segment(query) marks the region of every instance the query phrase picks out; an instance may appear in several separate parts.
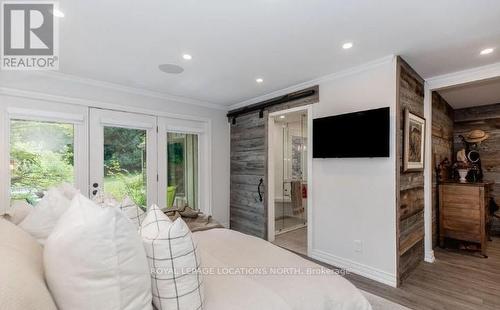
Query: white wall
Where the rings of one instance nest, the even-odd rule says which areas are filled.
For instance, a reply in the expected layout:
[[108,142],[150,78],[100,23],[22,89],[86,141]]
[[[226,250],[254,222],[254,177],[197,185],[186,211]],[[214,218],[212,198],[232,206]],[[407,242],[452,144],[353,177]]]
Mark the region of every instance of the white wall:
[[[313,117],[315,118],[369,109],[389,106],[391,110],[390,158],[318,159],[313,160],[313,177],[311,190],[313,196],[312,217],[312,238],[311,253],[314,258],[345,268],[367,277],[395,286],[396,282],[396,160],[395,140],[396,84],[395,59],[320,83],[320,102],[313,105]],[[357,252],[355,240],[362,242],[362,250]],[[345,133],[331,132],[332,144],[336,135]]]
[[[56,74],[49,74],[33,72],[8,72],[2,71],[0,75],[0,108],[13,98],[42,106],[50,102],[68,103],[74,105],[99,107],[134,112],[142,112],[186,118],[200,118],[210,123],[212,136],[211,144],[212,158],[212,211],[214,218],[225,225],[229,224],[229,177],[230,173],[229,158],[229,125],[224,110],[220,109],[207,108],[163,97],[147,91],[143,92],[109,85],[105,83],[101,86],[94,81],[69,77]],[[6,177],[7,170],[0,168],[2,178]],[[6,147],[3,137],[0,141],[0,148]]]

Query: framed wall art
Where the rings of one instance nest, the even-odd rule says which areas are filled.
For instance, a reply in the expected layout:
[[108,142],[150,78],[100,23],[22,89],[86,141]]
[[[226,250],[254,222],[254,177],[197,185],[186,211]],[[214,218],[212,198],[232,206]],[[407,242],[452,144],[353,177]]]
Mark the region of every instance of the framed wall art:
[[425,119],[412,113],[407,109],[405,109],[404,141],[403,162],[403,168],[404,172],[419,171],[423,171],[424,166],[425,146]]

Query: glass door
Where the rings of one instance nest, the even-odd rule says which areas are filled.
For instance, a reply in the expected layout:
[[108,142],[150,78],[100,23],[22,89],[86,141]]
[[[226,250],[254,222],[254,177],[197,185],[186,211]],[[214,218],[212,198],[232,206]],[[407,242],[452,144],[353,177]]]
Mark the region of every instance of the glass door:
[[210,191],[209,187],[210,179],[210,174],[208,170],[210,160],[206,137],[207,131],[206,123],[198,121],[184,120],[169,118],[159,118],[158,123],[158,169],[159,173],[158,192],[158,197],[159,205],[163,208],[175,208],[182,209],[186,207],[201,211],[207,214],[211,214]]
[[274,117],[274,121],[275,125],[273,134],[274,158],[275,202],[274,200],[275,212],[275,230],[277,234],[305,227],[307,224],[307,118],[307,112],[300,111],[280,115]]
[[120,201],[127,197],[131,199],[139,206],[146,208],[153,203],[157,203],[157,158],[156,117],[145,115],[97,109],[90,110],[90,196],[94,197],[101,192]]
[[190,133],[167,132],[167,208],[175,207],[180,208],[187,206],[198,210],[198,135]]

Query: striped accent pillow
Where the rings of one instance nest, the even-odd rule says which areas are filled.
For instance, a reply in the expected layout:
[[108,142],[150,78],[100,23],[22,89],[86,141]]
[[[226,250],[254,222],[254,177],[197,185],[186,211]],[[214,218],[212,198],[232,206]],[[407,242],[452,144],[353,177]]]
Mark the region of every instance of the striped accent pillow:
[[202,275],[200,271],[200,256],[190,231],[185,222],[180,217],[173,222],[154,204],[148,211],[140,229],[151,272],[153,303],[158,310],[168,310],[172,309],[193,310],[203,308],[203,288]]

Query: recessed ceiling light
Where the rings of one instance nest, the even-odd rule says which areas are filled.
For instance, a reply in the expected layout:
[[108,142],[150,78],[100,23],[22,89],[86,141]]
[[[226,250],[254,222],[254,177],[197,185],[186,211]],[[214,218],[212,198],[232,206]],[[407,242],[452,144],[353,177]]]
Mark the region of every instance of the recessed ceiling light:
[[65,16],[63,12],[58,9],[54,9],[53,11],[53,15],[57,17],[60,17],[61,18]]
[[258,83],[263,83],[264,80],[261,78],[257,78],[256,81]]
[[183,59],[187,60],[191,60],[192,58],[193,57],[189,54],[184,54],[182,55]]
[[278,118],[282,119],[285,119],[285,115],[282,115]]
[[347,42],[343,44],[342,47],[344,49],[349,49],[353,47],[353,43],[351,42]]
[[485,49],[480,52],[480,55],[485,55],[490,54],[495,50],[492,48],[487,48]]

